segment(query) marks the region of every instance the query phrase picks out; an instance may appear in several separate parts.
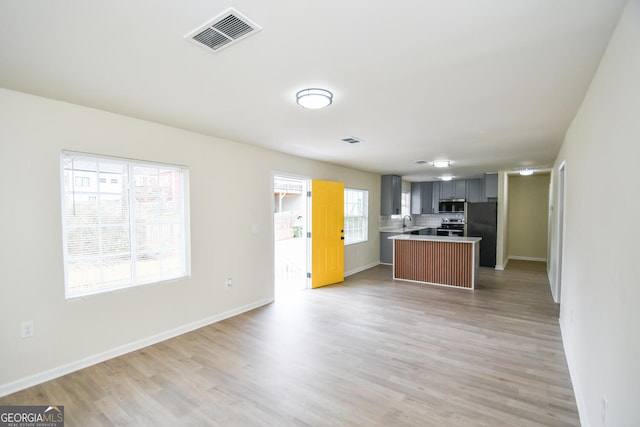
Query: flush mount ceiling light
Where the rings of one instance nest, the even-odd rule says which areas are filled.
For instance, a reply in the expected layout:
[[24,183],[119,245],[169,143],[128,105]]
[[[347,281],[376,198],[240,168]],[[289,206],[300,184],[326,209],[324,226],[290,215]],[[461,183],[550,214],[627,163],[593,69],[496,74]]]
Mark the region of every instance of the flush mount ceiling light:
[[324,89],[318,88],[309,88],[298,91],[296,95],[296,102],[304,108],[311,109],[319,109],[324,108],[332,104],[333,94],[329,91]]
[[520,170],[519,172],[521,176],[529,176],[533,174],[535,172],[531,169],[522,169],[524,170]]
[[438,160],[432,162],[432,165],[437,168],[446,168],[450,167],[451,163],[449,160]]
[[442,176],[439,178],[443,181],[450,181],[454,178],[450,175],[444,175],[446,176]]

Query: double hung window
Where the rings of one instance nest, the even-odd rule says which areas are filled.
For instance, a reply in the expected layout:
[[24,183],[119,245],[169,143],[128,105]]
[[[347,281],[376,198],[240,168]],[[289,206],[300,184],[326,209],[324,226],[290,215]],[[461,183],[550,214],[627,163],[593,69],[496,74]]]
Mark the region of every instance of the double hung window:
[[188,172],[186,167],[68,152],[61,154],[62,215],[65,292],[67,298],[72,298],[183,277],[189,275],[188,238]]
[[364,190],[350,189],[345,189],[344,194],[344,227],[345,245],[367,241],[368,239],[368,191]]

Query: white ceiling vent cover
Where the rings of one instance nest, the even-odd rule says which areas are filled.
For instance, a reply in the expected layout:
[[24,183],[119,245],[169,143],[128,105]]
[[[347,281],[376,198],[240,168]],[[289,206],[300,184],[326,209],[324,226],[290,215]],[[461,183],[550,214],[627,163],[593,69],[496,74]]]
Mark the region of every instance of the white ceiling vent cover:
[[185,38],[211,52],[217,52],[236,43],[245,38],[260,31],[260,27],[233,8],[229,8],[222,13],[185,36]]

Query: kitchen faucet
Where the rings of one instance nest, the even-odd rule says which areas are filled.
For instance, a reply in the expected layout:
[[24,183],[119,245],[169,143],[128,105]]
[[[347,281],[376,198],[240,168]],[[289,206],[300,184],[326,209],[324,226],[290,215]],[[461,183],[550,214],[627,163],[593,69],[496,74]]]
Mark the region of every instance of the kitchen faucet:
[[405,222],[405,219],[408,218],[410,222],[411,220],[412,222],[412,220],[411,216],[407,215],[406,215],[402,218],[403,228],[406,228],[407,226]]

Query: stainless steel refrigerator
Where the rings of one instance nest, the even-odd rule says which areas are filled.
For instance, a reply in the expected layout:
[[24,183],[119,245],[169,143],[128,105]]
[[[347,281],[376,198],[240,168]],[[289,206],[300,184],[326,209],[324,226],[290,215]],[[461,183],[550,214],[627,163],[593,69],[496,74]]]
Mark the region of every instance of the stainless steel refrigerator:
[[465,229],[464,236],[473,237],[481,237],[480,246],[480,256],[479,265],[484,266],[495,268],[496,262],[497,223],[497,203],[493,202],[483,202],[479,203],[465,203]]

